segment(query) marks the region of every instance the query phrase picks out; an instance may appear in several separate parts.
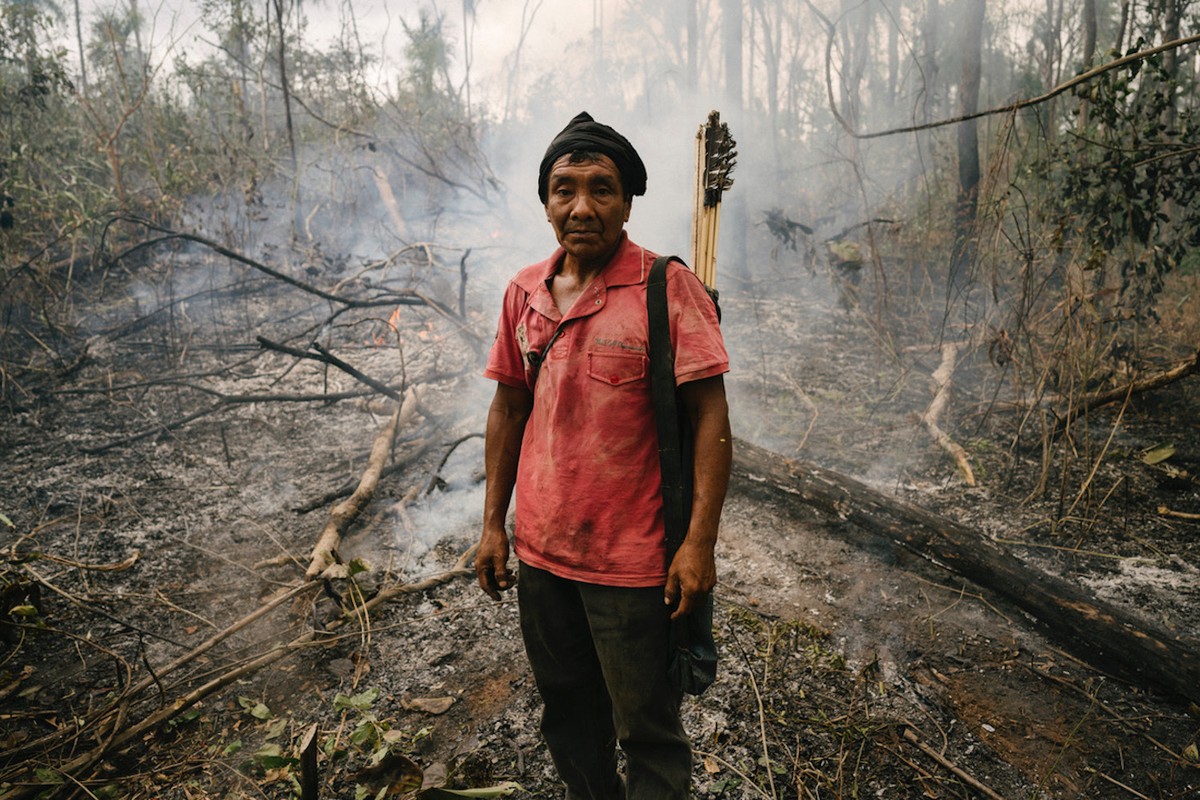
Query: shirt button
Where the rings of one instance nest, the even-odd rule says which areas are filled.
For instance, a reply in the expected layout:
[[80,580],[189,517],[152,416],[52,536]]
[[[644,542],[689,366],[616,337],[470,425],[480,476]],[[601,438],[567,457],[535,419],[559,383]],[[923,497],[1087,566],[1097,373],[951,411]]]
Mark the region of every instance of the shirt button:
[[602,300],[598,298],[595,302],[596,305],[600,305],[602,302]]
[[614,375],[610,376],[610,382],[614,385],[618,384],[619,380],[619,376],[617,375]]

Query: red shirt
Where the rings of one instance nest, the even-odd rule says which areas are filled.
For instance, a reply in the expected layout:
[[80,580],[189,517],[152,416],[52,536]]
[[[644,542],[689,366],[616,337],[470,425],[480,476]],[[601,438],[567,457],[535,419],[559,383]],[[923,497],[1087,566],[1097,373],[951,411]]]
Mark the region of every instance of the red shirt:
[[[520,560],[565,578],[604,585],[635,587],[663,585],[666,577],[660,470],[648,366],[646,280],[656,256],[625,237],[613,258],[563,316],[556,307],[547,284],[565,256],[561,248],[547,260],[521,270],[506,288],[498,331],[483,375],[507,385],[529,387],[534,393],[533,409],[524,432],[516,485],[515,550]],[[729,366],[713,304],[700,281],[690,269],[672,262],[666,277],[676,385],[726,373]],[[556,331],[560,332],[538,367],[537,363]]]

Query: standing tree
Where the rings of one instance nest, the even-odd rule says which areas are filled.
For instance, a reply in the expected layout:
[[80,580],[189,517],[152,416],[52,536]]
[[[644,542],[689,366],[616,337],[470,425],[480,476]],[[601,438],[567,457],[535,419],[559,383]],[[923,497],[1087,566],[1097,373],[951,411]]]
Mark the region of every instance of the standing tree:
[[[979,151],[978,122],[975,118],[959,123],[957,132],[958,172],[958,194],[955,209],[954,243],[950,267],[950,287],[961,287],[969,280],[974,258],[974,231],[978,207],[978,195],[981,176]],[[960,111],[965,117],[977,113],[982,70],[982,36],[986,0],[963,0],[965,11],[962,36],[962,72],[959,86]]]

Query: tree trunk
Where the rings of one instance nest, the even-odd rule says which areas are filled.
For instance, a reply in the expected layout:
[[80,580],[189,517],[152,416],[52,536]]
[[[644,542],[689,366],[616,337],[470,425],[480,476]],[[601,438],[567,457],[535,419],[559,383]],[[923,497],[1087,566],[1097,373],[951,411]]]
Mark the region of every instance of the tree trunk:
[[879,536],[963,577],[1015,605],[1030,616],[1043,633],[1080,658],[1136,683],[1148,684],[1194,702],[1200,702],[1200,644],[1193,638],[1185,638],[1092,596],[1076,585],[1028,566],[992,540],[963,525],[896,498],[884,494],[852,478],[802,462],[792,461],[742,441],[736,442],[733,476],[734,486],[752,496],[793,507],[797,504],[813,507],[853,524],[836,530],[856,544],[875,544]]
[[86,95],[88,86],[84,41],[82,31],[82,24],[80,0],[74,0],[74,4],[76,35],[79,52],[80,76],[80,86],[82,94]]
[[[979,154],[978,121],[973,119],[958,124],[958,160],[959,186],[955,218],[955,239],[951,267],[950,286],[963,286],[968,280],[974,258],[973,238],[978,204],[978,193],[981,174]],[[981,74],[982,33],[986,0],[964,0],[967,14],[964,21],[962,51],[963,64],[959,90],[961,115],[969,115],[977,112]]]
[[286,30],[283,11],[283,0],[273,0],[278,27],[278,62],[285,114],[285,123],[293,182],[291,199],[293,224],[293,236],[298,235],[303,226],[300,204],[299,188],[300,180],[291,106],[291,98],[286,66]]
[[[1181,18],[1183,14],[1182,6],[1185,0],[1164,0],[1163,42],[1175,41],[1181,37]],[[1177,83],[1179,76],[1179,50],[1174,48],[1166,51],[1163,55],[1162,65],[1168,81]],[[1178,113],[1176,102],[1171,102],[1164,110],[1162,120],[1168,135],[1173,137]]]
[[937,92],[937,76],[938,70],[937,51],[939,35],[939,21],[940,9],[938,0],[927,0],[923,28],[924,38],[923,71],[924,85],[922,95],[922,123],[927,123],[932,120],[936,111],[935,104]]

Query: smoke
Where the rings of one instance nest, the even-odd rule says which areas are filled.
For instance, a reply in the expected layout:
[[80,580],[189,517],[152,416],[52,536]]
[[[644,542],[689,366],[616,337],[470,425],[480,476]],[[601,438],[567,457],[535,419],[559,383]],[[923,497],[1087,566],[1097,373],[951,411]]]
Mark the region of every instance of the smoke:
[[456,448],[439,473],[440,481],[434,490],[422,496],[407,508],[407,518],[396,532],[396,543],[419,568],[422,559],[443,540],[473,541],[478,535],[482,520],[485,487],[482,481],[483,439],[476,438],[462,443]]

